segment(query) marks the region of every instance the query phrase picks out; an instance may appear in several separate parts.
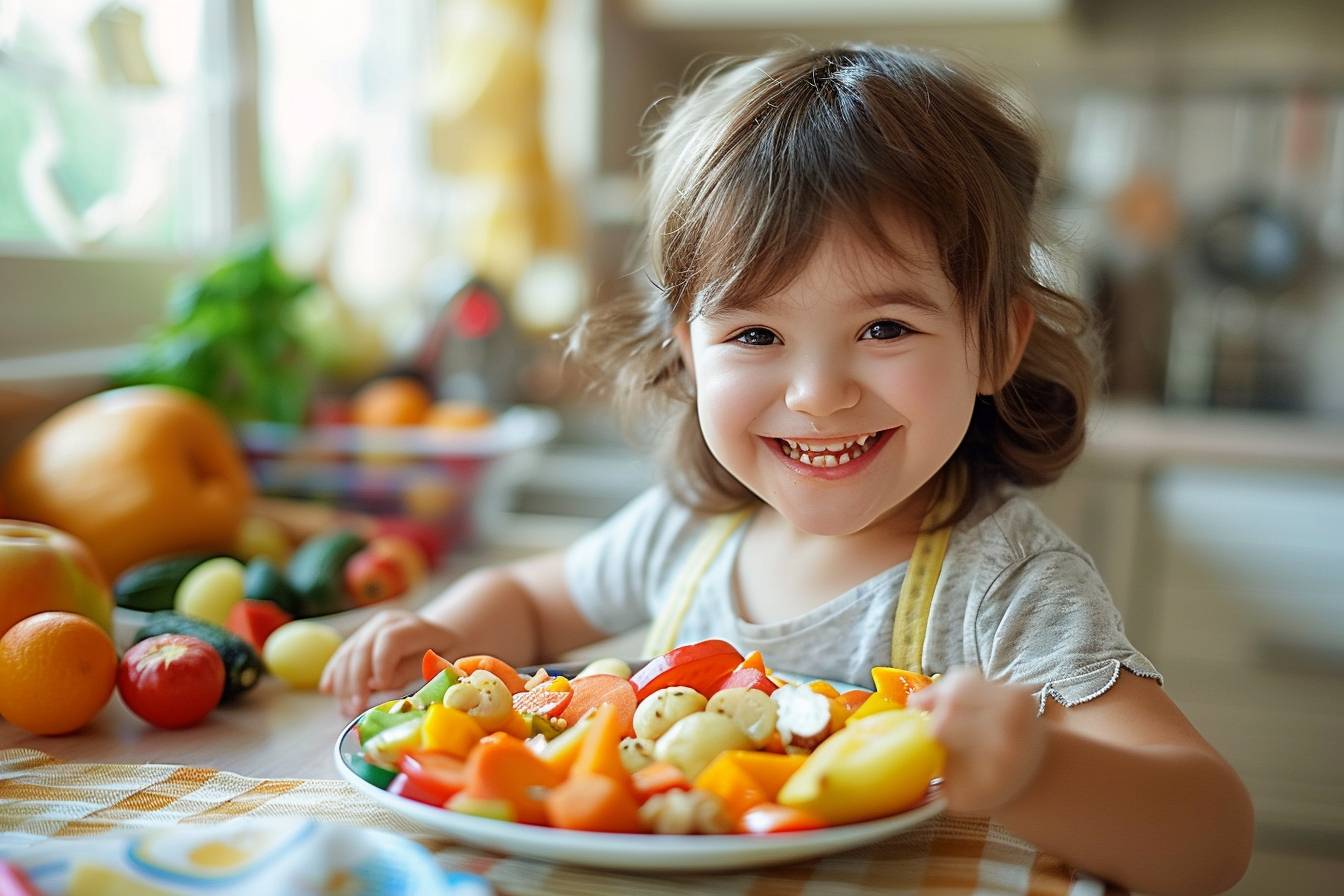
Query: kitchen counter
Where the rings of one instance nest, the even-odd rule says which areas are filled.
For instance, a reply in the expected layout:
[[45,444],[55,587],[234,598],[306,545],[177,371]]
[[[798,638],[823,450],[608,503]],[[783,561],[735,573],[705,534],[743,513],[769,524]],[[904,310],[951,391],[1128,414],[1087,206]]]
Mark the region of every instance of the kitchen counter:
[[1163,463],[1207,463],[1223,465],[1251,465],[1277,468],[1326,470],[1344,473],[1344,422],[1242,411],[1175,409],[1113,403],[1100,404],[1091,416],[1085,459],[1130,467]]

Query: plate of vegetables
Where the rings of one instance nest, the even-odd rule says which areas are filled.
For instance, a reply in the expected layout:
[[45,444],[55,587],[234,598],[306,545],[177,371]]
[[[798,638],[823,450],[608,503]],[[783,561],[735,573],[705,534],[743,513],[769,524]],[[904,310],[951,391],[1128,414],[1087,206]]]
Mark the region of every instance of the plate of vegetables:
[[712,640],[679,647],[650,661],[599,660],[585,667],[561,664],[519,671],[493,656],[473,656],[451,661],[427,651],[423,664],[424,685],[408,696],[370,708],[348,724],[334,745],[340,775],[391,812],[468,844],[501,853],[555,862],[639,872],[736,870],[810,859],[876,842],[926,821],[943,811],[937,785],[943,757],[922,713],[905,708],[906,697],[931,679],[889,667],[874,668],[871,689],[768,668],[758,652],[744,657],[726,641]]

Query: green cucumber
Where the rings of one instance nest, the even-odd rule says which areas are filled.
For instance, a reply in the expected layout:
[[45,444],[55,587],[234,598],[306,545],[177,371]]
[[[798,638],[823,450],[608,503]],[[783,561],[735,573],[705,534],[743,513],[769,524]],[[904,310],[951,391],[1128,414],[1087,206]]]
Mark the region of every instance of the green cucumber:
[[357,776],[376,787],[385,790],[396,776],[396,772],[366,761],[362,756],[357,754],[348,756],[347,760],[351,769]]
[[450,667],[439,672],[409,698],[417,708],[426,708],[432,704],[441,702],[445,693],[450,687],[458,682],[458,676]]
[[383,731],[411,720],[423,720],[426,714],[424,710],[414,710],[395,713],[377,709],[368,709],[360,719],[357,729],[361,744],[367,743]]
[[354,605],[346,589],[344,571],[347,561],[367,544],[364,538],[351,531],[340,530],[311,538],[298,548],[289,563],[287,571],[289,582],[298,595],[298,611],[293,614],[299,617],[323,615],[348,609]]
[[176,591],[181,583],[192,570],[208,560],[228,555],[217,553],[194,552],[155,558],[137,565],[123,572],[115,584],[115,597],[117,606],[138,611],[151,612],[173,609]]
[[247,563],[244,580],[245,599],[271,601],[294,617],[299,615],[296,611],[300,609],[299,596],[282,572],[269,560],[259,557]]
[[219,654],[225,667],[226,677],[222,700],[227,701],[256,686],[264,670],[262,660],[247,642],[225,629],[204,620],[167,611],[153,613],[145,624],[136,633],[133,639],[135,643],[160,634],[180,634],[195,637],[211,645]]

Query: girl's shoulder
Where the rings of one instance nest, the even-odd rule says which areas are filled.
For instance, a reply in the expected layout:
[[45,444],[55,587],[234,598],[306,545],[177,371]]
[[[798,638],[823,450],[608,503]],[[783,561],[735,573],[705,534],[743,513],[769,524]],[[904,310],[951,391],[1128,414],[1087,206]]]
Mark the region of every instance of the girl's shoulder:
[[1060,552],[1072,553],[1087,558],[1086,552],[1049,518],[1027,491],[1018,486],[1000,485],[989,490],[977,500],[969,514],[954,526],[948,552],[967,552],[979,557],[986,565],[1004,568],[1020,563],[1038,555]]

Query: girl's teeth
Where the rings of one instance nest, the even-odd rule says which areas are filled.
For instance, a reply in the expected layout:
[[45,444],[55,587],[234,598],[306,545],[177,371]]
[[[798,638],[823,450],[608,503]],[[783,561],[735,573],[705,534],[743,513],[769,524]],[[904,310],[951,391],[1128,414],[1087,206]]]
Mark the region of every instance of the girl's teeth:
[[831,454],[810,453],[811,447],[801,443],[795,443],[788,440],[779,440],[787,446],[783,449],[785,454],[794,460],[814,467],[833,467],[845,464],[857,459],[866,452],[865,448],[855,442],[845,443],[853,446],[852,450],[843,453],[838,456]]

